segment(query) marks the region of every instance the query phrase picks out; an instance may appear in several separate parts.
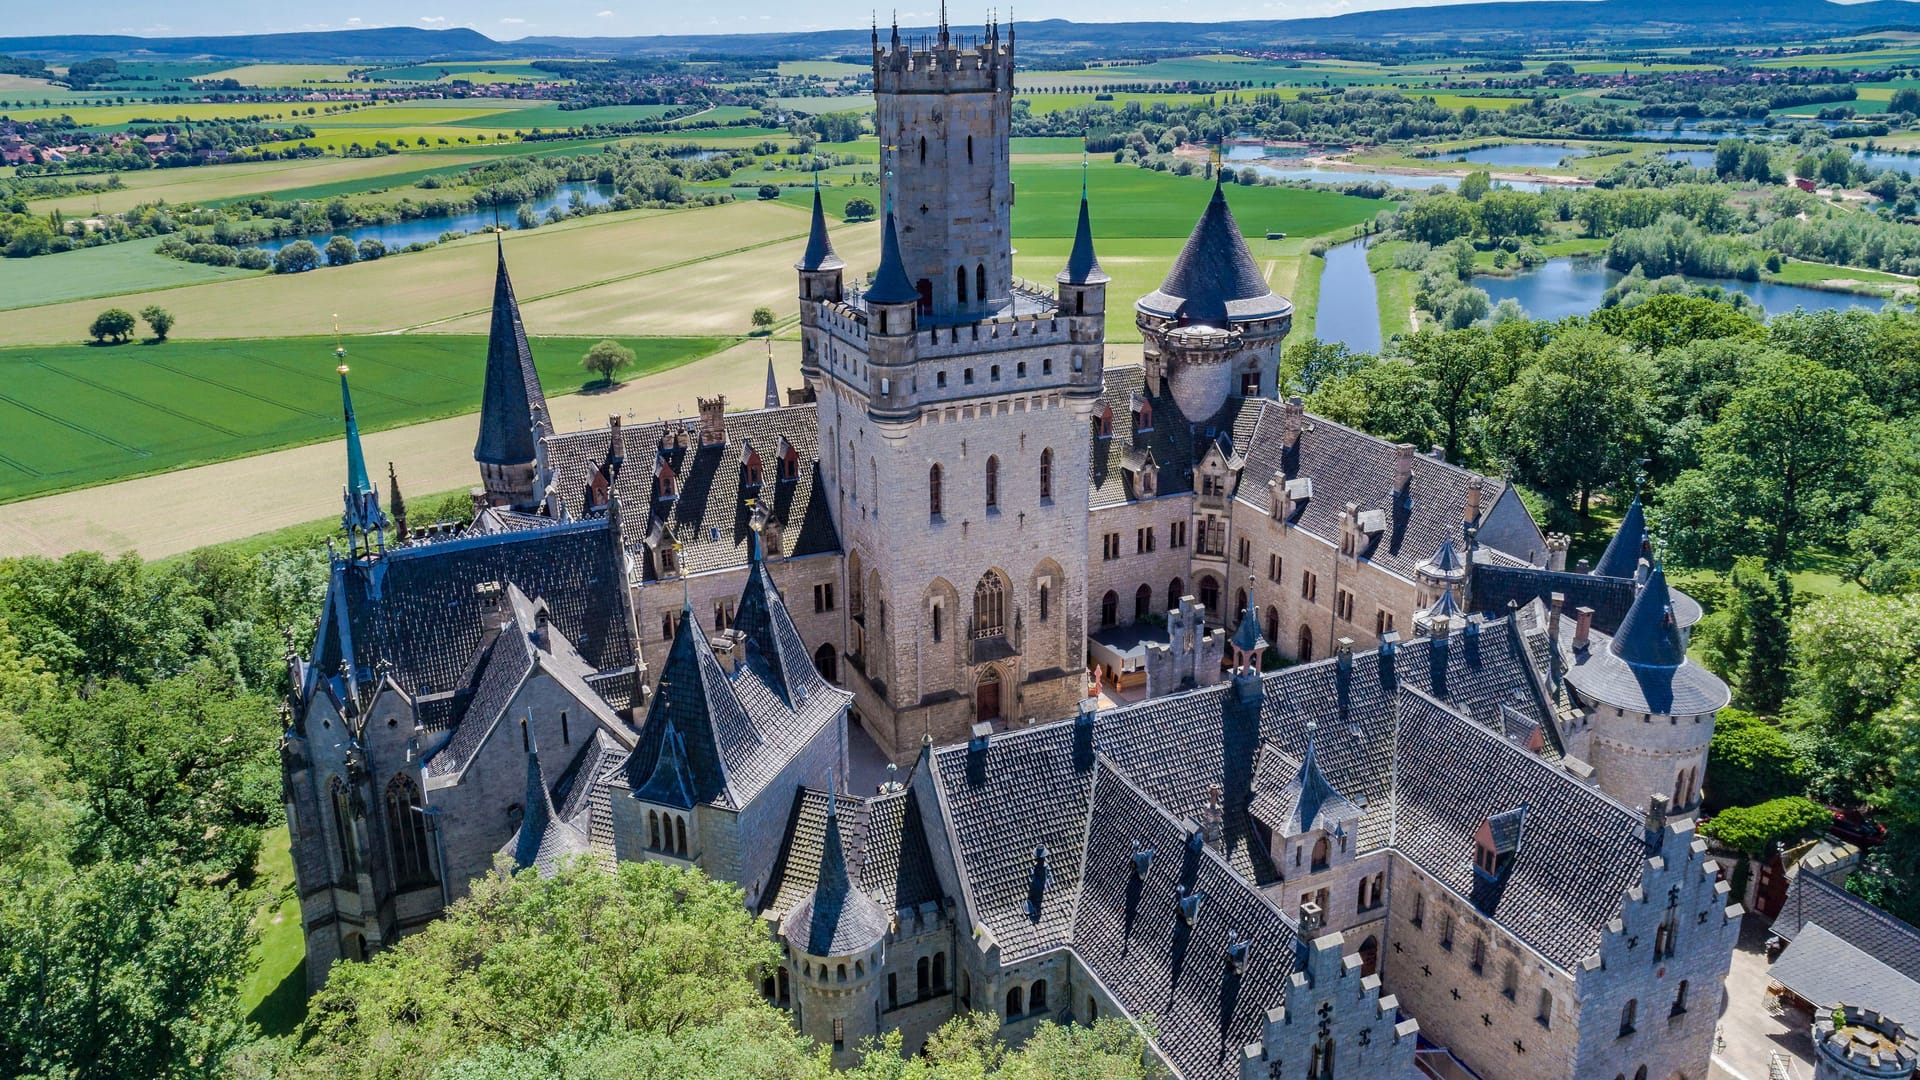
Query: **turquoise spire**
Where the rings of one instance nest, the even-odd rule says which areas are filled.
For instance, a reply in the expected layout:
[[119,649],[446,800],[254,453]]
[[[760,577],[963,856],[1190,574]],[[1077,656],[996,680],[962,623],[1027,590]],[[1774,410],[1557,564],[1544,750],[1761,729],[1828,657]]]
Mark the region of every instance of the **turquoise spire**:
[[380,505],[378,489],[370,480],[350,394],[344,348],[336,348],[336,355],[341,361],[337,369],[340,377],[347,453],[347,479],[343,491],[344,511],[341,524],[351,543],[357,534],[364,541],[372,534],[386,528],[389,522]]

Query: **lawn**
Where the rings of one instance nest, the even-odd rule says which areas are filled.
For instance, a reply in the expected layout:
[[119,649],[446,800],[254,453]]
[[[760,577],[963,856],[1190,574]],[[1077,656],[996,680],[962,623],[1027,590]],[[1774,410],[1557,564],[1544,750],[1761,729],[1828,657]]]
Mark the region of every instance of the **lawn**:
[[[111,347],[45,346],[0,349],[0,428],[10,433],[0,453],[0,502],[338,437],[341,423],[331,338],[281,338],[260,340],[184,341]],[[483,336],[410,335],[374,337],[349,341],[357,413],[363,430],[369,431],[471,412],[479,406],[486,349]],[[532,345],[543,386],[553,395],[575,391],[589,380],[577,363],[590,341],[582,338],[539,338]],[[624,341],[639,355],[631,376],[661,371],[710,355],[729,343],[718,338],[645,338]]]
[[289,1035],[306,1015],[305,957],[297,885],[292,865],[288,830],[283,824],[264,835],[255,870],[255,882],[267,895],[256,914],[252,926],[259,936],[253,948],[253,969],[241,991],[241,1006],[266,1037]]
[[1383,342],[1412,332],[1414,299],[1419,286],[1418,272],[1395,268],[1393,260],[1397,251],[1407,246],[1405,240],[1375,243],[1368,251],[1368,261],[1375,274]]
[[1149,93],[1117,92],[1107,96],[1107,100],[1098,100],[1092,91],[1081,93],[1018,94],[1017,100],[1028,103],[1030,112],[1035,115],[1048,115],[1062,111],[1096,105],[1104,105],[1119,109],[1130,103],[1137,103],[1144,109],[1158,103],[1174,106],[1183,106],[1205,101],[1215,95],[1190,93]]
[[227,267],[215,267],[172,259],[155,252],[155,239],[143,239],[27,259],[0,259],[0,311],[79,299],[205,283],[231,278],[257,276],[259,272]]
[[[120,174],[124,187],[113,190],[36,200],[31,204],[34,211],[43,213],[57,208],[68,215],[93,213],[97,199],[101,212],[123,212],[141,203],[155,202],[215,204],[219,201],[345,182],[421,170],[422,160],[416,155],[373,158],[313,158],[214,165],[175,169],[158,169]],[[430,159],[446,165],[472,164],[501,153],[498,148],[469,148],[465,153]],[[380,183],[402,182],[388,179]]]

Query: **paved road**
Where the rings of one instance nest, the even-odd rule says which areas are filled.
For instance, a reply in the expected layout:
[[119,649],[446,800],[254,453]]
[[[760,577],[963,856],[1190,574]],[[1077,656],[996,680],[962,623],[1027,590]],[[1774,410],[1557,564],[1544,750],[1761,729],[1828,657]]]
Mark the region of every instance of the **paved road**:
[[[332,441],[9,504],[0,515],[0,556],[35,554],[57,556],[74,550],[93,549],[115,554],[133,550],[150,559],[339,514],[344,465],[341,443]],[[608,393],[561,396],[550,403],[560,430],[602,425],[612,412],[630,413],[637,421],[697,412],[696,397],[724,393],[733,407],[759,408],[764,398],[766,343],[754,340],[697,362],[630,382]],[[404,494],[423,495],[470,486],[479,480],[472,456],[476,417],[468,415],[374,433],[363,438],[369,460],[383,479],[386,461],[395,462]],[[776,372],[783,388],[799,385],[799,341],[775,341]]]

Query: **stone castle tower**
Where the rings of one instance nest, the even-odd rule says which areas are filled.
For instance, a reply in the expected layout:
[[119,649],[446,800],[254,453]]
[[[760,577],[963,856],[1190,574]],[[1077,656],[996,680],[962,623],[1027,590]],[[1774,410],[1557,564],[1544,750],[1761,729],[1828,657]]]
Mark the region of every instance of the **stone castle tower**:
[[813,232],[800,264],[804,376],[819,408],[821,475],[847,557],[847,682],[861,723],[896,761],[907,761],[926,734],[941,742],[964,739],[976,722],[1066,715],[1083,694],[1089,427],[1102,387],[1106,283],[1094,254],[1085,199],[1073,255],[1051,293],[1017,285],[1012,277],[1010,144],[1013,38],[992,24],[978,41],[961,40],[942,23],[936,35],[913,43],[873,36],[877,116],[887,164],[881,262],[870,285],[848,288],[817,199]]

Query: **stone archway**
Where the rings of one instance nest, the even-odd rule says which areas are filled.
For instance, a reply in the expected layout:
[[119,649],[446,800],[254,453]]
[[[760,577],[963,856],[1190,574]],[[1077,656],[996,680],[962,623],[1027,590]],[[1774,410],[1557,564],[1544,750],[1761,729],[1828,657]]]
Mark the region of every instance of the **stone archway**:
[[996,669],[987,668],[981,675],[976,685],[974,694],[976,717],[977,722],[989,722],[1001,719],[1003,711],[1003,684]]

